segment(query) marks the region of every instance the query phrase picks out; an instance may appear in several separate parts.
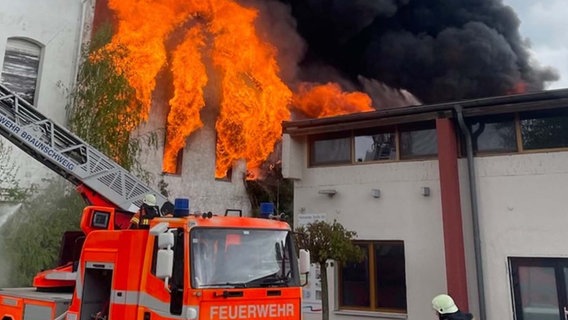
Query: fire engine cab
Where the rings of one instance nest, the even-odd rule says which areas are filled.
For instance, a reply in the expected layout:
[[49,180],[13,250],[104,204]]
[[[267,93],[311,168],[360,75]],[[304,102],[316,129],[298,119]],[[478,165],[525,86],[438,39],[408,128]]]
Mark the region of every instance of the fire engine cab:
[[296,249],[292,230],[286,222],[269,219],[265,219],[207,213],[190,213],[152,218],[146,228],[129,229],[128,224],[129,218],[140,206],[145,193],[154,193],[163,212],[170,202],[117,164],[73,134],[44,116],[34,107],[0,84],[0,133],[30,155],[76,185],[78,191],[91,203],[82,212],[80,231],[64,234],[60,266],[38,273],[31,288],[0,288],[0,320],[47,320],[156,319],[301,319],[301,278],[309,269],[309,253]]

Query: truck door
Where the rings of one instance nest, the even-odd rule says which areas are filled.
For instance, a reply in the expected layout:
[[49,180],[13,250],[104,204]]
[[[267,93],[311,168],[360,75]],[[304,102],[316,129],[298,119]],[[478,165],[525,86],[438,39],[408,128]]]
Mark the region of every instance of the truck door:
[[[171,277],[166,280],[156,275],[162,272],[158,270],[158,260],[159,252],[165,248],[158,246],[157,236],[149,241],[153,241],[152,248],[152,261],[144,291],[147,293],[146,298],[152,299],[152,303],[148,303],[145,299],[141,304],[144,315],[144,319],[162,319],[162,317],[173,318],[178,318],[183,315],[184,299],[186,295],[186,263],[184,258],[186,251],[185,249],[184,232],[181,228],[176,230],[169,230],[173,237],[173,244],[170,249],[173,256],[171,268]],[[168,290],[164,289],[167,285]]]
[[111,295],[111,288],[113,275],[114,265],[111,263],[87,262],[84,274],[84,278],[81,299],[81,307],[80,320],[102,319],[106,319],[105,315],[108,319]]

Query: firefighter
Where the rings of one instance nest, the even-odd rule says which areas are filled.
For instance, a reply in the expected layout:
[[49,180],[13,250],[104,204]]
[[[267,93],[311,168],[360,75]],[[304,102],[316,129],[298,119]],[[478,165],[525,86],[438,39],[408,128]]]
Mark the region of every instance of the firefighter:
[[157,205],[156,198],[153,194],[146,194],[143,200],[143,203],[138,211],[133,216],[130,221],[130,229],[145,228],[149,228],[149,221],[154,218],[160,216],[159,209]]
[[445,294],[440,294],[435,297],[432,301],[432,306],[438,316],[439,320],[473,320],[473,315],[465,312],[461,312],[456,305],[454,301],[449,295]]

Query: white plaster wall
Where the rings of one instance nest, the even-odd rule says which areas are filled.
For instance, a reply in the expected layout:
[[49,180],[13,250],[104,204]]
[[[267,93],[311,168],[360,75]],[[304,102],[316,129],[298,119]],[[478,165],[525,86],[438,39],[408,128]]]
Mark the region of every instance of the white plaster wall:
[[[358,232],[358,239],[369,240],[403,240],[405,247],[408,319],[424,319],[425,315],[431,315],[431,300],[433,296],[446,290],[445,265],[438,168],[438,161],[414,161],[348,166],[305,168],[300,179],[295,182],[294,210],[296,219],[303,213],[325,213],[329,222],[336,219],[348,229]],[[336,310],[335,287],[336,272],[330,268],[330,285],[331,309]],[[340,315],[331,311],[331,319],[358,319],[362,314],[344,312]],[[333,198],[317,193],[322,189],[334,189],[338,192]],[[432,193],[429,197],[422,196],[420,187],[429,187]],[[370,191],[375,188],[382,190],[380,198],[373,198]],[[305,319],[317,319],[317,315],[305,314]]]
[[468,311],[475,315],[479,315],[479,295],[477,281],[477,275],[476,260],[474,244],[474,238],[473,215],[471,202],[469,176],[467,159],[459,159],[458,162],[459,184],[461,199],[460,198],[462,215],[462,227],[464,239],[465,258],[466,270],[467,291],[469,300],[468,302],[469,306]]
[[158,139],[157,148],[151,147],[141,155],[141,160],[144,169],[151,174],[151,185],[158,191],[158,183],[161,179],[166,183],[171,202],[177,197],[185,197],[190,199],[191,211],[211,212],[224,215],[226,209],[235,209],[242,210],[243,215],[251,215],[251,205],[246,192],[243,178],[246,171],[246,163],[242,160],[234,164],[230,181],[215,180],[216,136],[215,124],[218,111],[215,107],[219,101],[214,91],[209,88],[205,90],[206,105],[201,112],[201,119],[204,125],[199,129],[191,134],[186,143],[183,154],[182,175],[162,174],[165,130],[168,110],[167,103],[169,97],[166,90],[162,90],[158,87],[153,96],[153,102],[148,121],[142,125],[137,134],[142,135],[154,134]]
[[[300,178],[295,184],[295,214],[310,213],[326,213],[329,221],[337,219],[349,229],[357,231],[360,239],[385,240],[405,240],[408,311],[408,319],[420,319],[431,313],[430,300],[433,295],[446,289],[444,253],[437,161],[424,161],[318,168],[304,168]],[[541,153],[480,157],[475,159],[482,261],[487,319],[513,319],[512,299],[507,258],[516,256],[535,257],[568,257],[565,244],[568,216],[565,212],[568,186],[568,152]],[[479,315],[473,239],[474,235],[470,202],[467,161],[463,158],[459,163],[460,185],[470,311]],[[331,307],[335,310],[335,269],[329,268]],[[360,314],[349,315],[331,312],[332,319],[357,319]],[[433,195],[427,199],[418,193],[421,186],[430,186]],[[338,193],[332,198],[318,194],[319,189],[335,189]],[[381,188],[381,198],[375,199],[369,194],[372,188]],[[317,314],[305,314],[305,319],[319,319]],[[296,155],[306,159],[304,150]]]
[[283,134],[282,143],[282,175],[290,179],[301,179],[302,171],[305,164],[305,154],[303,153],[303,149],[306,144],[306,137],[293,137],[288,134]]
[[[37,106],[40,111],[59,124],[66,125],[66,101],[69,91],[73,85],[80,54],[80,42],[89,38],[95,0],[19,0],[15,1],[0,0],[0,63],[3,62],[6,40],[10,37],[25,37],[38,41],[43,47],[38,83]],[[249,215],[251,208],[242,180],[245,170],[245,165],[242,161],[235,164],[231,181],[218,181],[214,179],[215,157],[215,132],[214,127],[216,110],[209,108],[201,116],[206,125],[196,132],[188,139],[184,154],[183,172],[181,176],[165,175],[161,174],[167,110],[164,106],[169,99],[162,90],[154,93],[154,104],[151,111],[150,120],[137,131],[141,135],[152,133],[158,138],[158,148],[149,147],[144,150],[141,156],[142,168],[149,173],[150,185],[157,190],[160,179],[167,183],[171,201],[176,197],[190,197],[192,210],[209,211],[217,213],[224,213],[226,209],[240,209]],[[50,170],[14,146],[12,158],[19,164],[19,180],[23,186],[33,183],[40,183],[41,179],[55,175]],[[207,99],[215,101],[214,93],[208,92]],[[6,145],[12,144],[6,140]]]
[[[48,1],[26,0],[0,0],[0,62],[0,66],[3,65],[6,42],[9,37],[22,37],[35,40],[43,47],[36,96],[36,108],[59,124],[66,124],[65,108],[68,91],[73,85],[75,77],[79,52],[83,33],[88,33],[92,14],[92,0],[54,0]],[[19,174],[23,185],[38,183],[42,178],[53,175],[44,166],[17,148],[13,148],[14,158],[20,167]]]
[[476,170],[477,168],[480,214],[485,291],[487,304],[487,319],[513,319],[512,297],[507,262],[507,258],[513,256],[542,257],[568,257],[566,246],[566,228],[568,224],[567,205],[568,179],[568,152],[554,152],[493,157],[476,158]]

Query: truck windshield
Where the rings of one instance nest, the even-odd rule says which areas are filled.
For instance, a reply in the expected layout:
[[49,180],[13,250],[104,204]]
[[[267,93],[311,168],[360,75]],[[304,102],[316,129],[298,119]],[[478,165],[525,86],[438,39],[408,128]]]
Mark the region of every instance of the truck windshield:
[[195,228],[190,232],[191,268],[191,280],[193,288],[239,287],[299,286],[299,279],[296,258],[291,233],[286,230],[244,229],[214,228]]

